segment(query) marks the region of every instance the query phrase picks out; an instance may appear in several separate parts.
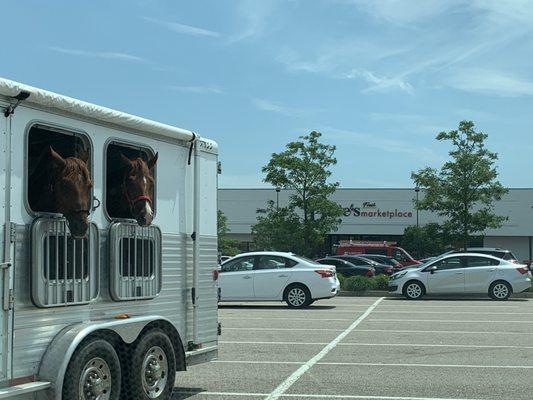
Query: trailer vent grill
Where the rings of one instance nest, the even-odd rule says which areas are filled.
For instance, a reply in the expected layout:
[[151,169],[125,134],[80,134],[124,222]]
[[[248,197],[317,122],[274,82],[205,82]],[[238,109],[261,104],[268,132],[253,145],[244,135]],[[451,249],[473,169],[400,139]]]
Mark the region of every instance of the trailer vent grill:
[[161,249],[161,232],[157,226],[142,227],[134,223],[124,222],[118,222],[111,225],[109,234],[111,278],[110,286],[112,298],[117,301],[128,300],[150,299],[156,297],[161,289],[162,268]]
[[56,218],[40,217],[35,220],[32,226],[32,301],[39,307],[51,307],[86,304],[98,297],[99,277],[98,265],[99,255],[99,243],[98,228],[91,223],[86,237],[82,239],[74,239],[70,234],[66,220],[62,218]]

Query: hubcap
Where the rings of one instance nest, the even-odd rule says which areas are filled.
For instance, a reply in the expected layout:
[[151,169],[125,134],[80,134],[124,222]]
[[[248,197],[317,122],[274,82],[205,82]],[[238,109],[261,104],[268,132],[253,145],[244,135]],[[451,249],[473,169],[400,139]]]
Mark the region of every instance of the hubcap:
[[416,284],[412,284],[408,286],[406,291],[409,297],[413,298],[417,298],[421,296],[422,292],[422,290],[420,286]]
[[494,286],[493,293],[496,298],[504,298],[508,296],[509,291],[506,285],[500,283]]
[[159,397],[164,391],[168,378],[168,365],[167,358],[164,351],[159,346],[154,346],[148,350],[143,361],[142,372],[142,381],[143,389],[147,396],[154,399]]
[[111,393],[111,374],[110,369],[106,361],[99,357],[95,357],[87,362],[82,371],[79,383],[79,400],[109,400]]
[[300,288],[294,288],[289,291],[288,296],[288,300],[291,305],[295,306],[299,306],[303,305],[306,299],[306,295],[304,291]]

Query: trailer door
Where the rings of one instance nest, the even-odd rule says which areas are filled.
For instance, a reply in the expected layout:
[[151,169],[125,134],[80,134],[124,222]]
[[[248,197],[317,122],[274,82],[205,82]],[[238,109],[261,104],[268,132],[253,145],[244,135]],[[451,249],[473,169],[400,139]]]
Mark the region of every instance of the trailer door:
[[10,354],[11,336],[10,332],[11,326],[10,318],[11,298],[11,276],[12,270],[11,259],[10,208],[11,184],[10,180],[11,162],[11,128],[12,116],[5,118],[3,112],[7,104],[0,101],[0,119],[1,145],[4,150],[0,152],[0,202],[4,207],[0,211],[0,243],[1,247],[0,258],[0,382],[10,379]]

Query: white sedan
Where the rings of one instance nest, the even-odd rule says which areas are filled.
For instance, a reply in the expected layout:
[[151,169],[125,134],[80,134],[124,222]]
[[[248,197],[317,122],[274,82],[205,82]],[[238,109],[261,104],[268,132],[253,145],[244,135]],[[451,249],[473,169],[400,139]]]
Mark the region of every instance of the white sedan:
[[489,255],[472,253],[453,253],[438,258],[420,266],[405,269],[392,275],[389,284],[389,292],[403,295],[409,299],[419,299],[426,294],[486,294],[496,300],[507,300],[512,293],[520,293],[530,288],[532,276],[527,266],[518,264]]
[[221,266],[218,281],[220,293],[220,301],[285,301],[289,307],[297,308],[306,307],[316,300],[334,297],[338,294],[340,287],[334,266],[323,265],[292,253],[274,252],[255,252],[240,254],[225,262]]

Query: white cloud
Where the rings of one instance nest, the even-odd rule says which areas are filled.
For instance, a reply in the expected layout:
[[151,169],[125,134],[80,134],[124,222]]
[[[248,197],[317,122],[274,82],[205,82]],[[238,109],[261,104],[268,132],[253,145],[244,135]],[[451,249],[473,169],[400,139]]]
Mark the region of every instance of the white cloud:
[[367,88],[362,91],[363,93],[374,92],[380,92],[387,91],[392,89],[396,89],[404,92],[411,93],[413,92],[413,88],[410,83],[398,77],[396,78],[380,77],[376,75],[370,71],[364,70],[354,69],[346,75],[346,78],[353,79],[358,78],[362,79],[374,85]]
[[171,21],[166,21],[154,18],[148,17],[143,17],[144,20],[161,26],[169,30],[177,33],[189,35],[194,36],[219,37],[220,33],[218,32],[196,27],[175,22]]
[[214,86],[184,86],[172,85],[174,86],[169,86],[170,89],[182,92],[191,93],[202,94],[207,93],[211,93],[220,94],[224,92],[221,88]]
[[462,69],[454,72],[448,81],[449,85],[457,89],[470,92],[506,97],[533,96],[533,81],[522,79],[512,75],[485,69],[471,68],[469,69]]
[[382,19],[388,22],[400,25],[405,25],[430,19],[443,13],[453,8],[460,6],[462,2],[457,0],[377,0],[350,0],[349,2],[354,4],[360,9],[377,18]]
[[237,9],[238,13],[244,22],[244,25],[241,31],[230,37],[230,42],[236,42],[254,37],[260,36],[268,26],[268,20],[274,10],[275,4],[273,0],[268,1],[244,0],[239,3]]
[[129,54],[125,53],[117,52],[100,52],[88,51],[77,49],[72,49],[54,46],[49,47],[49,49],[55,52],[64,54],[84,57],[91,58],[96,58],[103,59],[124,61],[131,62],[147,62],[144,58]]
[[264,99],[254,98],[251,103],[257,108],[264,111],[267,111],[276,113],[291,117],[302,117],[308,114],[306,110],[294,108],[283,105],[280,103]]
[[401,154],[410,156],[416,160],[422,160],[431,163],[442,161],[443,157],[438,155],[434,150],[428,147],[417,144],[415,140],[402,140],[386,138],[381,134],[371,134],[326,127],[320,130],[323,134],[324,138],[333,143],[342,143],[344,146],[352,144],[356,145],[361,152],[365,147],[369,148],[373,148],[384,152]]

